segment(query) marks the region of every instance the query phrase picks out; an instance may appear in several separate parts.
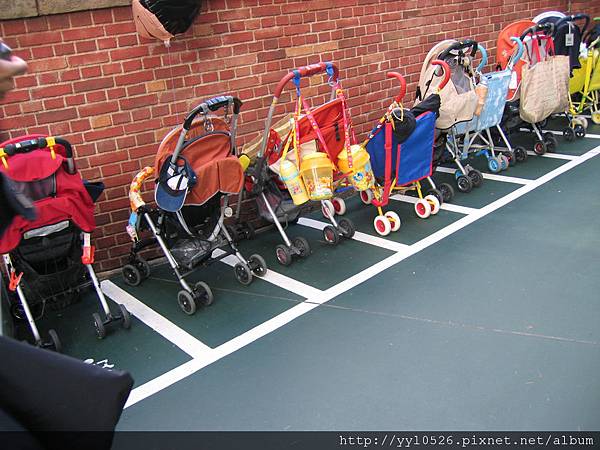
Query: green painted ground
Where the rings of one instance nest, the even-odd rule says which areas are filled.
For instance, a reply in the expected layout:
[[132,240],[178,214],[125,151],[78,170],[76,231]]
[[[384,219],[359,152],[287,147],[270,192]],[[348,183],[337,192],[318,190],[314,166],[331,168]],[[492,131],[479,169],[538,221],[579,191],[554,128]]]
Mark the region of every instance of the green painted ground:
[[[600,343],[599,260],[600,186],[597,182],[600,160],[598,156],[519,199],[244,348],[125,411],[119,426],[121,430],[221,430],[442,429],[537,430],[571,429],[591,430],[600,428]],[[457,196],[457,205],[472,197],[472,205],[482,206],[519,187],[514,184],[487,181],[470,195]],[[364,208],[350,212],[361,230],[367,231],[372,211]],[[312,276],[320,280],[325,266],[315,251]],[[292,266],[292,277],[311,280],[307,266]],[[342,257],[339,261],[353,265]]]
[[[79,303],[74,304],[60,312],[46,311],[44,317],[37,321],[43,337],[47,337],[47,330],[53,328],[57,331],[63,347],[63,353],[82,360],[93,359],[95,363],[106,360],[108,365],[114,365],[114,368],[130,371],[137,386],[189,360],[189,356],[136,318],[132,318],[131,330],[124,330],[118,325],[109,328],[107,337],[102,340],[96,338],[92,314],[101,310],[96,295],[88,291]],[[29,337],[31,332],[20,322],[20,336]],[[118,312],[117,307],[113,302],[109,302],[113,311]]]
[[[460,193],[456,187],[455,179],[453,174],[436,172],[434,178],[437,185],[443,182],[451,184],[455,190],[455,196],[452,203],[473,208],[480,208],[485,206],[519,188],[522,186],[518,184],[489,180],[484,180],[483,185],[478,188],[474,188],[470,193]],[[505,172],[507,176],[511,176],[510,169]]]

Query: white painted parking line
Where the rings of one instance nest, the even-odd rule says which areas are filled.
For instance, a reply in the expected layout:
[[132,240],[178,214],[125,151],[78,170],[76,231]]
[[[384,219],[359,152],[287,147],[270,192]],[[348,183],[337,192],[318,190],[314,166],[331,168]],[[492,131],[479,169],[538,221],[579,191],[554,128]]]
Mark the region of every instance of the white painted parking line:
[[[517,184],[525,185],[530,183],[534,180],[532,180],[521,178],[502,175],[492,174],[486,173],[482,173],[483,177],[490,180],[510,183]],[[454,174],[456,170],[451,168],[445,167],[438,167],[436,170],[440,172]]]
[[[408,245],[396,242],[376,236],[361,232],[356,231],[353,237],[354,240],[358,241],[397,252],[397,251],[401,251],[409,247]],[[303,217],[298,220],[298,224],[309,227],[321,230],[329,224],[327,223],[312,219]]]
[[[289,291],[306,298],[320,294],[322,291],[316,288],[279,273],[271,269],[268,269],[266,274],[261,277],[256,277]],[[221,260],[224,263],[232,267],[240,261],[233,255],[229,255]],[[226,252],[219,249],[216,249],[213,254],[216,256],[220,256]]]
[[250,344],[312,310],[316,307],[333,299],[413,255],[423,250],[519,198],[594,157],[600,153],[600,145],[574,160],[568,162],[499,199],[468,215],[412,245],[408,248],[394,254],[364,270],[296,306],[217,347],[207,355],[184,364],[134,389],[131,393],[126,408],[154,394],[191,375],[210,364]]
[[[600,135],[596,134],[590,134],[586,133],[585,138],[598,139],[600,139]],[[548,132],[553,134],[556,135],[562,136],[563,132],[562,131],[550,130],[544,130],[544,132]],[[526,132],[531,132],[533,131],[527,128],[520,128],[519,131]]]
[[549,158],[553,159],[570,160],[574,160],[578,158],[580,157],[577,155],[572,155],[557,153],[551,152],[553,153],[546,153],[542,155],[538,155],[533,151],[527,151],[527,154],[531,156]]
[[[463,206],[449,203],[444,203],[441,205],[441,209],[466,215],[471,214],[478,209]],[[391,199],[408,203],[415,204],[419,198],[410,196],[403,194],[395,194],[390,197]]]
[[[195,358],[202,358],[207,356],[212,350],[211,348],[188,333],[174,324],[142,302],[109,280],[105,280],[101,282],[101,288],[104,293],[114,301],[124,305],[130,313],[189,355]],[[169,301],[177,301],[174,298]]]

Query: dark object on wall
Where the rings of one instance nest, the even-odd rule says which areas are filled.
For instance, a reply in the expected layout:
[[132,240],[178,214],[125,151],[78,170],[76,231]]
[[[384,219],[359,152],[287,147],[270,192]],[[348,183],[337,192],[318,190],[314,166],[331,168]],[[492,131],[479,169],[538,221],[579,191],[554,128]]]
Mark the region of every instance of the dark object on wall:
[[[30,434],[20,433],[7,436],[19,441],[2,448],[84,449],[92,450],[110,449],[113,438],[113,433],[134,382],[128,373],[116,370],[110,371],[94,365],[90,365],[73,358],[33,347],[4,337],[0,337],[0,352],[4,362],[0,365],[0,384],[3,388],[0,392],[0,431],[17,431],[25,428]],[[28,443],[34,439],[40,446],[26,447],[24,440]]]
[[200,9],[201,4],[201,0],[133,0],[132,4],[134,19],[138,33],[144,37],[149,38],[153,37],[159,39],[168,43],[174,35],[185,33],[192,24]]

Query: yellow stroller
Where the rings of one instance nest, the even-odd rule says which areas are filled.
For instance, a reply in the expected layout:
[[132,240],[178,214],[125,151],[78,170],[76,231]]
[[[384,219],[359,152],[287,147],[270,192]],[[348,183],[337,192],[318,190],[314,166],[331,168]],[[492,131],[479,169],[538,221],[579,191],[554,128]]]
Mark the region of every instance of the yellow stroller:
[[569,89],[571,97],[571,102],[570,111],[572,115],[580,114],[587,109],[591,109],[591,118],[594,123],[600,124],[600,16],[593,19],[598,23],[584,37],[582,43],[582,51],[580,55],[580,61],[581,67],[574,70],[570,80]]

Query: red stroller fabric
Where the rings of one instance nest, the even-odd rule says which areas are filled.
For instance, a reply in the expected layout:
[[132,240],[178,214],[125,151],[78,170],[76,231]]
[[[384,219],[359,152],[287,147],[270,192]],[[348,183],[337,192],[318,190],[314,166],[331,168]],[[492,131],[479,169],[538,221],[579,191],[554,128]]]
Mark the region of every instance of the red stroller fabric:
[[[7,158],[8,168],[0,164],[0,170],[16,182],[27,183],[39,181],[54,175],[55,179],[55,196],[47,197],[34,201],[37,212],[37,220],[29,221],[19,216],[15,217],[0,240],[0,254],[8,253],[18,246],[24,233],[31,230],[69,220],[84,232],[91,232],[95,229],[94,210],[94,204],[84,185],[79,173],[69,174],[66,169],[65,163],[65,149],[59,145],[55,145],[56,156],[54,160],[49,149],[35,150],[29,153],[16,154]],[[29,135],[20,137],[1,143],[0,147],[4,147],[9,144],[44,137],[43,135]]]

